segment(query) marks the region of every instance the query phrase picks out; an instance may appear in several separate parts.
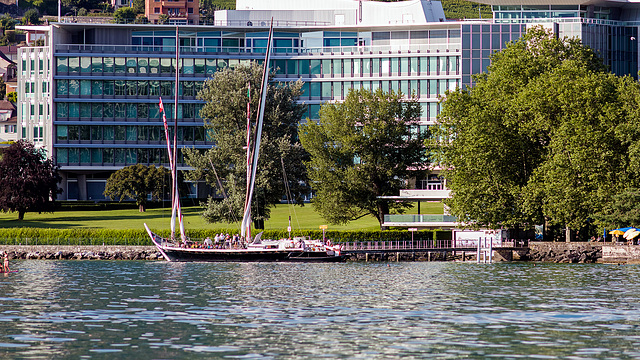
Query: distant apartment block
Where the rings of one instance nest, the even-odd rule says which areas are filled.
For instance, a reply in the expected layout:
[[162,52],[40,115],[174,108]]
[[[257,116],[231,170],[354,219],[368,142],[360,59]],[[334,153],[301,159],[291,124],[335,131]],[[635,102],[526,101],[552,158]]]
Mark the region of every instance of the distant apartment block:
[[161,19],[161,15],[166,15],[169,24],[186,25],[195,25],[199,24],[199,0],[145,0],[145,15],[149,20],[150,23],[155,24],[159,23]]
[[114,10],[116,10],[121,7],[127,7],[131,6],[131,0],[110,0],[111,6],[112,6]]

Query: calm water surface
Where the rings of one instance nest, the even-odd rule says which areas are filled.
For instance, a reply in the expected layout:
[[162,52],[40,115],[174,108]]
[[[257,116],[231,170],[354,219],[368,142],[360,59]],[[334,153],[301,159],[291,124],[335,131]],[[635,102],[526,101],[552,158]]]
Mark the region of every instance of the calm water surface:
[[13,261],[19,272],[0,276],[0,358],[80,358],[103,359],[136,357],[140,359],[171,358],[291,359],[296,358],[427,358],[450,359],[468,358],[607,359],[640,359],[640,267],[611,265],[509,264],[486,265],[451,263],[236,264],[117,261],[38,261]]

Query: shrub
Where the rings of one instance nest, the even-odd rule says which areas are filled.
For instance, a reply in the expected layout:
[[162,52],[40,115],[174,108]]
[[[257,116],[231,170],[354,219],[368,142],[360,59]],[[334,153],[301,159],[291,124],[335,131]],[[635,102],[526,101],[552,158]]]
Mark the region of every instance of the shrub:
[[[30,228],[9,228],[0,230],[0,244],[5,245],[136,245],[149,246],[153,245],[144,229],[131,230],[103,229],[52,229]],[[411,233],[405,230],[339,231],[326,231],[326,237],[335,243],[359,241],[408,241],[412,240]],[[222,228],[210,230],[194,229],[186,231],[188,236],[197,241],[208,236],[212,237],[217,233],[232,234],[238,233],[238,229],[232,228]],[[450,239],[450,231],[429,230],[415,232],[413,236],[414,241],[436,239]],[[300,230],[292,233],[292,236],[308,236],[313,239],[322,239],[322,230]],[[264,239],[278,239],[288,237],[288,232],[280,230],[266,230],[263,235]],[[157,231],[158,236],[169,237],[169,230]],[[259,231],[254,230],[253,235],[256,235]]]

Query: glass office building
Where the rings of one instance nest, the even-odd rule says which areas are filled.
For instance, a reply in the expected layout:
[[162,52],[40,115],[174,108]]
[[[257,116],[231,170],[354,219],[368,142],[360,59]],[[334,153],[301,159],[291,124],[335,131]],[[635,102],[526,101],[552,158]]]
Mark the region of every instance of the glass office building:
[[[162,96],[168,118],[173,116],[175,71],[179,71],[178,97],[178,147],[205,149],[214,145],[208,141],[199,112],[203,104],[196,96],[206,80],[222,69],[264,59],[268,33],[268,18],[274,17],[274,35],[272,65],[276,72],[276,81],[304,81],[304,95],[298,100],[308,105],[307,118],[316,120],[322,102],[343,100],[350,89],[393,90],[418,99],[422,108],[420,131],[433,124],[440,110],[439,97],[449,90],[472,85],[472,75],[483,72],[489,64],[491,53],[503,48],[507,42],[517,39],[532,25],[542,24],[562,36],[577,36],[600,53],[612,70],[619,74],[636,74],[638,69],[637,25],[611,8],[593,5],[547,6],[494,5],[494,20],[446,21],[439,1],[409,0],[411,8],[398,3],[345,0],[326,0],[314,10],[251,8],[247,3],[268,5],[277,1],[243,0],[245,10],[216,12],[220,22],[213,25],[180,25],[177,40],[180,52],[179,61],[175,60],[176,28],[170,25],[54,23],[47,26],[19,28],[46,34],[45,46],[20,48],[19,53],[18,127],[20,136],[42,146],[60,167],[63,178],[61,199],[101,200],[106,179],[113,171],[132,164],[168,164],[158,100]],[[426,184],[441,180],[435,178],[422,180]],[[186,169],[185,164],[179,158],[179,168]]]

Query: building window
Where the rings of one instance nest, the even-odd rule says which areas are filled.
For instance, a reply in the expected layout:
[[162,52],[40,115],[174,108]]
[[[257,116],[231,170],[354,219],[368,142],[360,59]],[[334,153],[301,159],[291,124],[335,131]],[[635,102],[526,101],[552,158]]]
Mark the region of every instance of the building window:
[[160,12],[160,8],[154,8],[154,12],[155,14],[159,14]]
[[193,14],[193,8],[188,8],[188,12],[189,14]]

